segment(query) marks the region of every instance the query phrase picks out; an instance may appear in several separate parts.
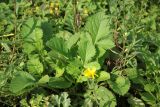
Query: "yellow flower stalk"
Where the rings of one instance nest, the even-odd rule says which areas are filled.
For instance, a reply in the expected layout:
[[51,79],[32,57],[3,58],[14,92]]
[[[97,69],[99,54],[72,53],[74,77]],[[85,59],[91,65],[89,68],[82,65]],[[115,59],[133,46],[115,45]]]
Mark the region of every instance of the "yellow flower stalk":
[[96,73],[96,69],[94,68],[86,68],[88,69],[84,70],[84,76],[88,77],[89,78],[93,78],[93,80]]

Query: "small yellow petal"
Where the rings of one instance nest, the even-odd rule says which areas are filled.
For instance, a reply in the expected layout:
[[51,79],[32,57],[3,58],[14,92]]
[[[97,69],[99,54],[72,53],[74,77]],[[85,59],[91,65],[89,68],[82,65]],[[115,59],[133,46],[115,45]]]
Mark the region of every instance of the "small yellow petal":
[[48,10],[50,11],[50,14],[53,14],[54,10],[53,12],[53,9]]
[[55,10],[58,11],[60,9],[56,7],[55,6]]
[[92,68],[87,68],[84,72],[84,76],[85,76],[89,78],[94,78],[96,71],[96,69],[94,68],[90,69]]
[[88,14],[88,9],[85,8],[83,11],[84,14]]
[[38,5],[37,7],[36,5],[36,11],[40,10],[39,9]]

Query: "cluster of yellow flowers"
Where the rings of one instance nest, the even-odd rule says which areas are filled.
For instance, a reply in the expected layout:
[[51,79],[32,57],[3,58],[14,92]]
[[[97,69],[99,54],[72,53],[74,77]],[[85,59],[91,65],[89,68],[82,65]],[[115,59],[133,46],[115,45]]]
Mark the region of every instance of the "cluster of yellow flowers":
[[54,3],[52,2],[51,1],[49,8],[50,14],[56,13],[54,14],[59,15],[59,2]]

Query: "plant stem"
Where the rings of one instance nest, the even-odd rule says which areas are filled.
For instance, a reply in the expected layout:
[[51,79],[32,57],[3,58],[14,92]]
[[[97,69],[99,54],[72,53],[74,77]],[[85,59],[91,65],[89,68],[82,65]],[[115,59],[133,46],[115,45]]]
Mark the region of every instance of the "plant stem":
[[[13,37],[13,41],[17,40],[16,39],[17,29],[17,12],[16,14],[17,8],[16,10],[17,6],[16,0],[14,0],[14,13],[15,17],[14,22],[14,36],[16,37]],[[16,47],[14,43],[13,45],[12,54],[11,60],[10,58],[10,63],[13,62],[15,51]]]
[[77,8],[77,0],[73,0],[73,4],[74,16],[74,25],[73,23],[75,32],[78,32],[78,28],[79,18],[78,19],[79,16]]

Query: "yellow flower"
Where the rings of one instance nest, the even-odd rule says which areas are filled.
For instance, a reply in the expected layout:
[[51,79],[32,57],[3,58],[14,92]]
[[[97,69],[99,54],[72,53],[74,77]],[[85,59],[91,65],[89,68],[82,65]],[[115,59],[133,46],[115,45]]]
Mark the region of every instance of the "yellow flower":
[[56,6],[55,9],[55,11],[58,11],[59,10]]
[[88,15],[88,10],[89,9],[85,8],[84,7],[83,12],[85,15]]
[[50,13],[51,14],[55,13],[54,12],[52,8],[49,9]]
[[50,8],[53,8],[54,7],[54,3],[52,1],[50,4]]
[[39,11],[39,7],[37,5],[36,7],[36,11]]
[[87,68],[84,72],[84,76],[85,76],[89,78],[94,78],[96,71],[96,69],[94,68],[90,69],[92,68]]

